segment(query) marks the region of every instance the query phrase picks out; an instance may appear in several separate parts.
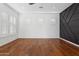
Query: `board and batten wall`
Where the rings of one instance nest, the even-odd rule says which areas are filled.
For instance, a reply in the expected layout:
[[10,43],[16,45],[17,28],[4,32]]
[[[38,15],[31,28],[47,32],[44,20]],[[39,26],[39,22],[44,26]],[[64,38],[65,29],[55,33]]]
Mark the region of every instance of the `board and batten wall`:
[[73,4],[66,9],[60,13],[60,37],[65,39],[66,40],[67,40],[74,43],[79,45],[79,3],[75,3]]
[[19,24],[20,22],[19,27],[19,38],[59,38],[59,13],[24,13],[26,14],[22,14],[20,15],[20,19]]

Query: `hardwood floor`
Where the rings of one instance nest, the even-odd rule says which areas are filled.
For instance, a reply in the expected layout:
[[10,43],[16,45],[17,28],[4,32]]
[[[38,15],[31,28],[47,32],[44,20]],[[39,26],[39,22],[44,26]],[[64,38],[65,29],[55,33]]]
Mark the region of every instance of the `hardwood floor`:
[[72,45],[62,40],[58,39],[32,39],[28,38],[30,39],[18,39],[1,47],[0,48],[0,55],[5,56],[79,56],[79,48]]

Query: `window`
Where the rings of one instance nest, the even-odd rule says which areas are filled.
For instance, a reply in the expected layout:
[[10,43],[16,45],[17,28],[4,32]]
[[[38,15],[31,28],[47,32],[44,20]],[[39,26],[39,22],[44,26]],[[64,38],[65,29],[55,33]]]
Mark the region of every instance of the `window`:
[[9,22],[10,21],[9,23],[10,27],[9,26],[10,32],[8,33],[12,34],[15,34],[16,32],[16,17],[14,16],[10,16]]
[[3,35],[12,34],[16,34],[16,16],[12,15],[7,14],[9,13],[3,12],[1,13],[0,14],[0,34]]
[[3,12],[0,14],[0,24],[1,22],[0,26],[1,30],[0,28],[0,33],[3,34],[7,34],[8,32],[7,33],[8,28],[7,30],[8,24],[8,17],[7,13]]

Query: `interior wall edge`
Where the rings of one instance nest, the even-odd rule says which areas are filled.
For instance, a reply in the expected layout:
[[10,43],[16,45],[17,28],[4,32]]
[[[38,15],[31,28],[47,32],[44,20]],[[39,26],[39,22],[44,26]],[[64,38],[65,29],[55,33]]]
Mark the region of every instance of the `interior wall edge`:
[[63,38],[59,38],[62,40],[68,43],[73,45],[74,46],[78,47],[79,49],[79,45],[67,40]]
[[72,4],[62,11],[60,13],[64,12],[64,11],[72,5],[75,3],[72,3]]
[[19,14],[21,13],[19,12],[13,8],[7,3],[3,3],[4,5],[8,7],[15,12]]

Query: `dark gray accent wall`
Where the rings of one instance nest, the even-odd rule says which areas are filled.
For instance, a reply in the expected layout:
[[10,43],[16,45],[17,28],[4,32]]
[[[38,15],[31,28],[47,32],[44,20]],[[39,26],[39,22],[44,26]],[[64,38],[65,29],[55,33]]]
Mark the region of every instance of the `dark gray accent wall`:
[[64,39],[68,40],[77,44],[79,44],[79,3],[75,3],[73,4],[66,9],[62,12],[60,14],[60,37],[62,38],[66,38]]

